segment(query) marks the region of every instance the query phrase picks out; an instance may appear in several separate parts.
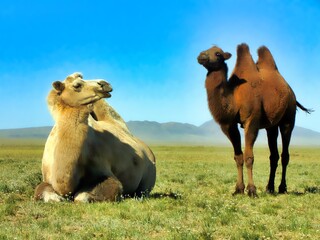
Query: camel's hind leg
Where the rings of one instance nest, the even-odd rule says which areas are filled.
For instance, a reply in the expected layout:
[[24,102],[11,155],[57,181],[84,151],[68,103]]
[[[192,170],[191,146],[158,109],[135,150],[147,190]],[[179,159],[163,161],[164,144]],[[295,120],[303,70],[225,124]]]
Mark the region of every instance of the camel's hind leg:
[[113,177],[108,177],[101,181],[97,184],[91,187],[86,187],[82,189],[79,190],[76,194],[74,200],[76,202],[92,202],[111,201],[119,201],[122,195],[123,189],[122,185],[120,181]]
[[57,194],[54,190],[52,186],[48,183],[42,182],[36,187],[34,195],[34,199],[38,201],[39,200],[43,200],[44,202],[48,202],[52,201],[56,202],[60,202],[64,200],[64,198]]
[[266,191],[270,193],[274,193],[274,183],[276,171],[278,165],[279,155],[277,144],[278,132],[278,126],[274,126],[274,127],[267,129],[266,128],[268,139],[268,143],[270,151],[270,158],[269,156],[270,162],[270,171],[269,180],[268,184],[266,188]]
[[243,165],[244,161],[243,160],[243,154],[241,148],[241,137],[236,123],[232,125],[221,125],[222,130],[232,143],[234,151],[234,159],[236,163],[237,167],[238,174],[237,177],[237,181],[235,189],[235,191],[232,195],[239,194],[243,194],[245,188],[243,178]]
[[286,178],[286,174],[287,166],[289,162],[290,155],[289,154],[289,146],[291,138],[292,131],[294,126],[294,124],[291,124],[287,123],[289,124],[284,124],[280,126],[280,130],[282,138],[282,152],[281,156],[282,168],[282,175],[281,182],[279,186],[279,193],[286,193],[287,191]]

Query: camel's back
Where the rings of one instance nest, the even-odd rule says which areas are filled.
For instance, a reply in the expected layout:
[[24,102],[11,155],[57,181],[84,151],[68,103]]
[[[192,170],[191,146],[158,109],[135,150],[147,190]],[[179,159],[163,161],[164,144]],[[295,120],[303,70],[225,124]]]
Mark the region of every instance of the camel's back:
[[269,123],[274,124],[280,121],[286,112],[294,113],[296,106],[296,101],[295,96],[292,90],[288,84],[285,80],[277,70],[263,69],[259,70],[261,76],[262,82],[262,98],[264,111]]
[[110,143],[107,145],[114,154],[133,155],[131,156],[137,155],[142,158],[146,158],[152,162],[155,162],[155,158],[152,152],[148,146],[143,142],[139,139],[132,135],[132,134],[127,127],[124,121],[95,121],[91,116],[89,119],[90,124],[96,133],[101,139],[101,140]]

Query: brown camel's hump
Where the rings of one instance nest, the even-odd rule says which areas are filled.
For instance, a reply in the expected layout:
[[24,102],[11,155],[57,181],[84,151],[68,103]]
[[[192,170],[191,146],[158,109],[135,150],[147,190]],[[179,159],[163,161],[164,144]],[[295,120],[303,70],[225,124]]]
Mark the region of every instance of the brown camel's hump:
[[273,57],[269,49],[265,46],[261,46],[258,50],[258,58],[257,65],[258,69],[263,69],[278,70],[278,69],[275,62]]
[[256,65],[251,55],[248,44],[243,43],[241,44],[239,44],[237,48],[237,58],[235,67],[233,71],[233,73],[237,75],[239,77],[244,77],[249,74],[250,75],[253,73],[258,73]]
[[242,56],[244,56],[248,54],[250,54],[249,46],[245,43],[241,43],[243,44],[239,44],[237,47],[237,52],[238,58]]
[[242,43],[237,46],[237,53],[236,68],[241,68],[242,71],[245,68],[249,70],[256,69],[256,66],[254,62],[250,52],[249,47],[246,43]]

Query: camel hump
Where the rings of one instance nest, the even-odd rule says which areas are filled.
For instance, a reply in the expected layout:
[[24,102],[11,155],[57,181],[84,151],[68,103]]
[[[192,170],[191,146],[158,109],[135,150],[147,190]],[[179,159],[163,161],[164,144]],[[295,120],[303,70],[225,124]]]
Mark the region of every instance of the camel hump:
[[275,61],[269,49],[265,46],[261,46],[258,50],[258,58],[257,65],[259,69],[267,69],[278,70],[277,66],[276,65]]
[[239,68],[246,68],[246,69],[251,67],[253,69],[251,70],[256,70],[256,67],[255,62],[254,62],[250,52],[249,47],[246,43],[242,43],[237,46],[237,58],[236,67]]
[[237,56],[240,57],[240,56],[250,54],[249,46],[245,43],[241,43],[243,44],[239,44],[237,47]]

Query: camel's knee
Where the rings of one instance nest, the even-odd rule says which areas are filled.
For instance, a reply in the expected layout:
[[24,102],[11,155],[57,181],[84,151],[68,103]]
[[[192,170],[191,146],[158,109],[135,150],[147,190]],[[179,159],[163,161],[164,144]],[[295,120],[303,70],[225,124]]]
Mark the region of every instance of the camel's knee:
[[281,160],[282,166],[287,166],[288,165],[290,156],[289,153],[282,153],[281,156]]
[[254,161],[254,157],[253,156],[251,157],[246,157],[245,160],[245,164],[247,168],[251,168],[253,165]]
[[271,153],[269,157],[269,160],[272,162],[277,163],[280,157],[279,158],[279,153]]
[[43,182],[36,187],[34,195],[34,199],[37,201],[39,200],[43,200],[44,202],[48,202],[52,201],[57,202],[63,201],[63,198],[56,193],[51,185],[47,183]]
[[110,177],[101,183],[96,186],[92,191],[92,193],[95,197],[95,200],[98,201],[115,201],[119,200],[123,192],[123,187],[120,181],[114,178]]
[[243,157],[242,153],[241,155],[236,155],[235,154],[234,159],[238,167],[242,167],[244,163]]
[[123,189],[123,187],[120,181],[114,178],[110,177],[105,180],[101,182],[88,191],[81,191],[75,195],[74,201],[77,202],[91,202],[110,201],[116,201],[120,200],[122,195]]
[[43,182],[41,182],[35,189],[34,195],[34,199],[37,200],[42,200],[43,198],[43,194],[45,191],[49,191],[53,190],[50,184]]

